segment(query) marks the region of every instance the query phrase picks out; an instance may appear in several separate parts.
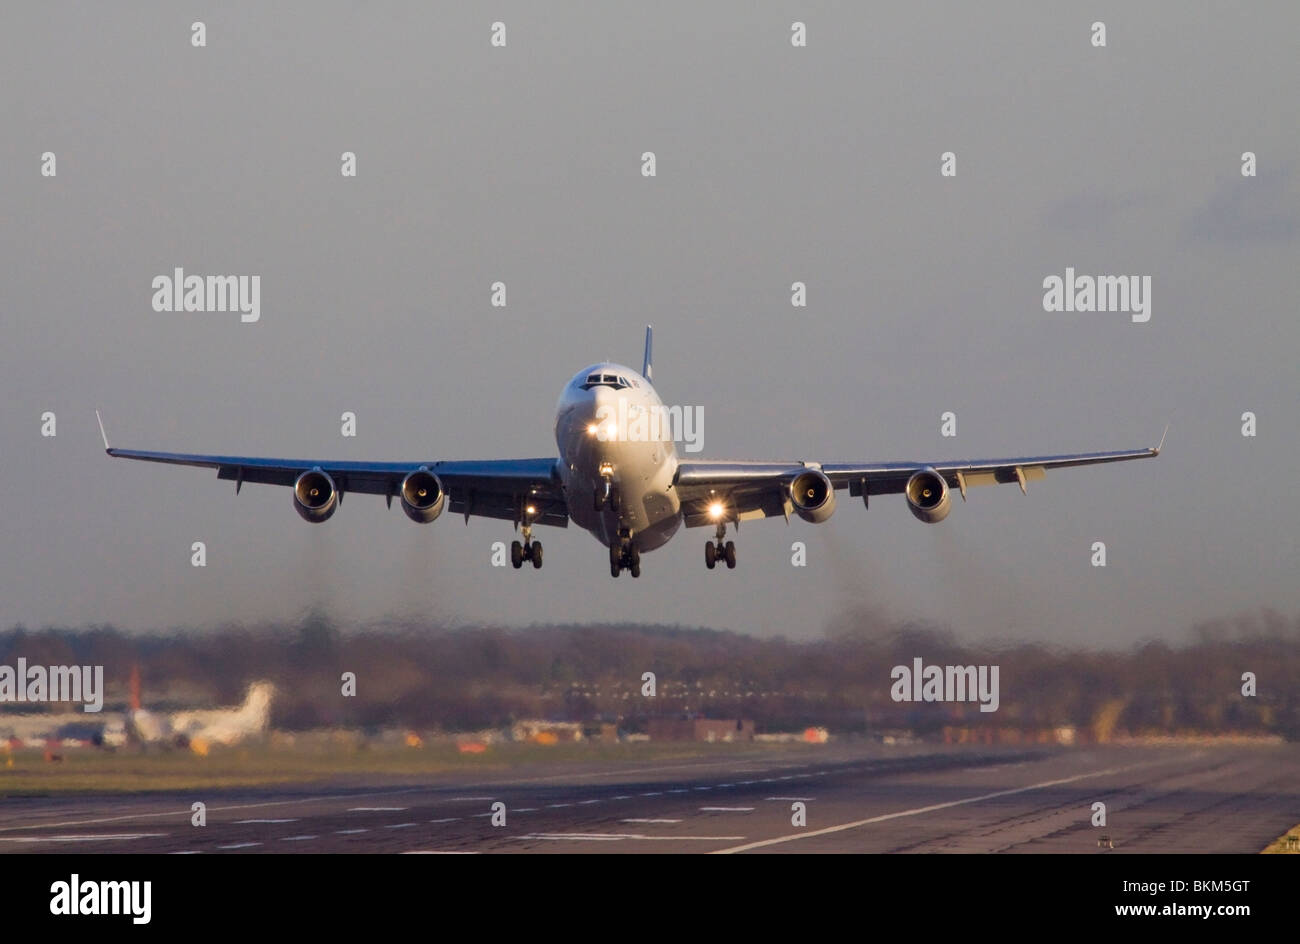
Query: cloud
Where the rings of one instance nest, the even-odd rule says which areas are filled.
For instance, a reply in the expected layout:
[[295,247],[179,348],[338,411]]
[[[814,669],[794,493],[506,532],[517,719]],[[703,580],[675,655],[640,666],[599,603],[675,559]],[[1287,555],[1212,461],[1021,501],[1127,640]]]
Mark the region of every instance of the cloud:
[[1270,172],[1261,171],[1257,178],[1237,177],[1221,185],[1202,208],[1192,215],[1184,228],[1184,238],[1200,243],[1217,244],[1247,244],[1288,243],[1300,236],[1300,196],[1289,190],[1288,185],[1294,170],[1294,165],[1287,165]]

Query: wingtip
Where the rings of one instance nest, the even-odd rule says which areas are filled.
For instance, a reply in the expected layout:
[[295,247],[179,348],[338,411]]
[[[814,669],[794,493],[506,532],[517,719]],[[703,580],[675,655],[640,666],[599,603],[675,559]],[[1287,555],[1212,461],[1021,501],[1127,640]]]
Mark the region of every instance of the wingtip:
[[1164,446],[1169,428],[1169,424],[1166,424],[1158,445],[1153,448],[1153,454],[1158,456],[1161,452]]
[[95,412],[105,450],[108,454],[112,455],[112,452],[103,422],[101,414],[99,409],[96,409]]

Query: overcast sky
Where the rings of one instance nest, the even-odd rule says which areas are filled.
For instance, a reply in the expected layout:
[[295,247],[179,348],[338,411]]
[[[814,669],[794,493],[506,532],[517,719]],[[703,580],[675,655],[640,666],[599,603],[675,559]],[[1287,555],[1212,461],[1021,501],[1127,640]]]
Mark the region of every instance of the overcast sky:
[[[506,3],[480,4],[29,4],[7,11],[0,37],[0,309],[3,313],[0,626],[111,622],[140,630],[286,617],[318,605],[348,621],[416,613],[448,621],[653,621],[811,638],[850,607],[948,623],[963,639],[1013,638],[1112,646],[1154,636],[1178,639],[1193,621],[1261,606],[1300,610],[1297,546],[1300,157],[1296,4],[940,4]],[[977,489],[937,527],[916,522],[897,495],[862,504],[844,494],[830,523],[745,522],[736,571],[706,571],[699,528],[643,559],[643,578],[610,580],[604,547],[579,529],[544,529],[545,570],[490,567],[491,542],[512,539],[510,524],[450,516],[420,527],[375,496],[353,495],[326,525],[302,522],[286,489],[217,481],[211,472],[108,460],[92,412],[102,408],[115,446],[329,459],[448,459],[554,455],[554,401],[574,371],[606,356],[638,367],[645,322],[656,324],[655,381],[666,403],[702,406],[707,458],[934,460],[1145,447],[1171,422],[1167,451],[1157,460],[1053,473],[1028,488]],[[262,315],[154,312],[151,280],[179,266],[188,273],[260,275]],[[1065,271],[1152,277],[1151,317],[1043,311],[1043,280]],[[207,48],[191,46],[191,21],[205,16]],[[809,567],[791,567],[791,542],[807,542]],[[808,308],[791,308],[792,281],[807,282]],[[208,567],[191,567],[191,542],[207,542]],[[807,22],[807,48],[790,45],[792,20]],[[495,280],[508,284],[508,308],[488,304]],[[358,414],[357,438],[339,435],[344,410]],[[491,21],[506,22],[506,48],[489,45]],[[1241,152],[1257,153],[1258,177],[1241,176]],[[956,152],[957,177],[939,175],[942,152]],[[357,177],[340,175],[341,152],[356,152]],[[1106,48],[1090,45],[1092,21],[1106,22]],[[957,413],[957,437],[939,435],[944,411]],[[642,152],[656,152],[657,177],[641,177]],[[1108,566],[1091,567],[1093,541],[1106,542]],[[45,410],[57,413],[57,437],[40,436]],[[1258,414],[1258,436],[1240,435],[1246,410]],[[57,177],[40,176],[44,151],[56,153]]]

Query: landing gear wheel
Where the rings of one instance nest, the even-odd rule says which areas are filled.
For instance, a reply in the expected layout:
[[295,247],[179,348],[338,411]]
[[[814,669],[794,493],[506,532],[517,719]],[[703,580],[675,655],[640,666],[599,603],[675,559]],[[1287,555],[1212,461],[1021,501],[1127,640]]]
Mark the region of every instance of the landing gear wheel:
[[621,572],[622,566],[622,558],[621,549],[619,546],[611,544],[609,549],[610,553],[610,566],[611,576],[617,578]]
[[706,567],[711,570],[715,568],[717,558],[715,544],[711,541],[707,541],[705,551],[705,559]]
[[633,578],[639,578],[641,570],[640,567],[640,553],[638,548],[634,545],[630,545],[627,552],[628,562],[628,568]]
[[734,569],[736,566],[736,552],[734,542],[728,540],[725,545],[724,552],[725,559],[728,569]]
[[513,541],[511,547],[511,560],[512,566],[516,569],[521,569],[524,557],[523,552],[523,547],[519,541]]
[[540,542],[532,542],[529,547],[529,556],[535,569],[540,569],[543,564],[543,550]]
[[639,578],[641,571],[639,562],[638,562],[631,565],[629,569],[632,577],[635,578]]

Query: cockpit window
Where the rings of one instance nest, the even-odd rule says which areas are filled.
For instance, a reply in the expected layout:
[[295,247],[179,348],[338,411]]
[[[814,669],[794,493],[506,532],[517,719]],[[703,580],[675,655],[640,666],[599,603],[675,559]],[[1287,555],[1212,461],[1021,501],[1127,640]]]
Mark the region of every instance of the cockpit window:
[[630,388],[631,384],[623,377],[619,375],[607,373],[594,373],[587,376],[586,380],[582,386],[582,389],[589,389],[595,386],[602,385],[618,388]]

